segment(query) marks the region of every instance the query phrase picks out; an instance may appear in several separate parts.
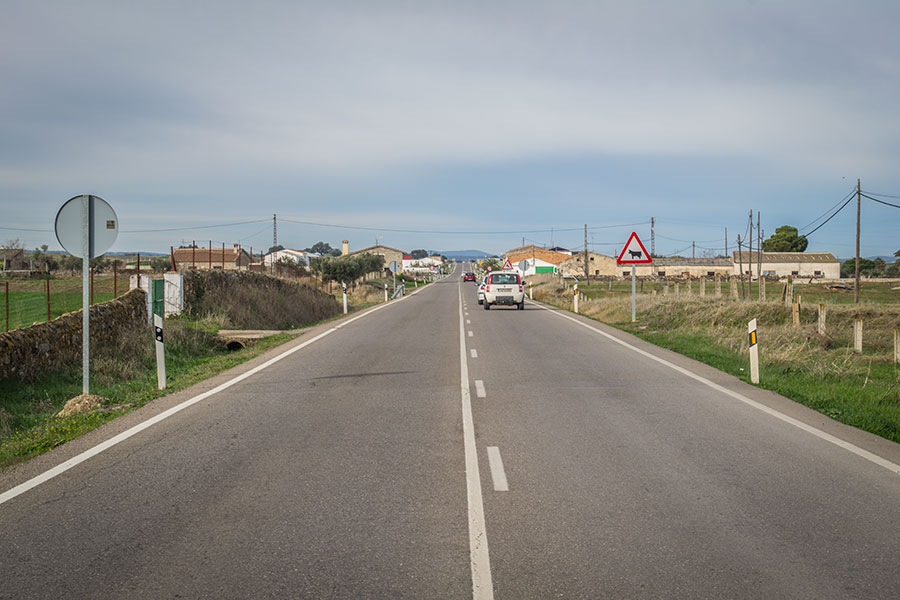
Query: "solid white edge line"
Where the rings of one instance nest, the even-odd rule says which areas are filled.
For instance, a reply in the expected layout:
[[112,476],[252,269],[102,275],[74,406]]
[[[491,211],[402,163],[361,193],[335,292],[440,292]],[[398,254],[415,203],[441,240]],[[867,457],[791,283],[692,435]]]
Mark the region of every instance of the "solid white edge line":
[[[187,400],[145,421],[138,424],[34,477],[0,494],[0,505],[56,477],[81,463],[130,438],[148,428],[193,405],[242,381],[336,331],[342,327],[387,306],[395,305],[397,301],[379,305],[336,326],[295,347],[290,349],[258,366],[208,391]],[[417,293],[413,292],[399,301]],[[426,286],[416,291],[426,289]]]
[[473,600],[493,600],[493,587],[484,514],[484,508],[474,429],[466,354],[465,331],[462,307],[462,285],[458,288],[460,304],[459,317],[460,371],[460,389],[462,404],[462,416],[463,424],[469,530],[470,564],[472,580]]
[[509,489],[507,480],[499,448],[494,446],[490,446],[486,448],[495,492],[496,491],[508,491]]
[[564,318],[595,332],[631,350],[647,357],[711,388],[819,438],[846,450],[896,474],[900,474],[900,465],[883,458],[875,454],[792,417],[751,399],[737,392],[728,389],[686,369],[634,346],[599,329],[563,313],[552,310],[542,305],[536,305],[554,315]]

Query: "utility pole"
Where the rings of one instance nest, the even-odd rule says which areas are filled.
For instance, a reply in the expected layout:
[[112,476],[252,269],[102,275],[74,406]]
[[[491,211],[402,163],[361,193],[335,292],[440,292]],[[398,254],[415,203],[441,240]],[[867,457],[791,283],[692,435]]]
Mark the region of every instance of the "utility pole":
[[695,259],[695,243],[696,242],[692,241],[692,259]]
[[739,279],[741,287],[741,294],[742,298],[745,297],[744,291],[743,274],[742,246],[740,234],[737,237],[738,252],[739,262]]
[[277,248],[277,215],[273,213],[273,252],[275,248],[276,246]]
[[585,224],[584,229],[584,269],[585,281],[589,280],[588,250],[587,224]]
[[861,206],[861,188],[860,179],[858,179],[857,186],[857,212],[856,235],[856,249],[855,274],[854,303],[859,303],[860,275],[860,228]]
[[725,227],[725,236],[724,240],[725,242],[724,251],[724,255],[727,259],[728,251],[728,242],[727,227]]
[[753,294],[752,293],[752,278],[753,280],[752,266],[753,262],[752,257],[753,226],[753,211],[751,208],[750,213],[749,233],[748,240],[748,259],[749,277],[748,281],[749,293]]
[[762,243],[761,216],[760,211],[757,211],[757,239],[758,243],[757,246],[758,250],[757,259],[757,276],[761,278],[762,249],[761,245]]
[[651,217],[651,256],[655,256],[655,217]]

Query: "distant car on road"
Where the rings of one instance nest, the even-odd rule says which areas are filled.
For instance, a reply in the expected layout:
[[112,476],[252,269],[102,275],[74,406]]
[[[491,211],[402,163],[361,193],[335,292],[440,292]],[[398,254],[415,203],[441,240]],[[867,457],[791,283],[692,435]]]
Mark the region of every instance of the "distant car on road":
[[483,303],[485,310],[489,310],[493,304],[505,305],[516,305],[519,310],[524,310],[524,285],[518,272],[512,271],[491,272],[486,276]]
[[476,281],[476,278],[474,272],[465,272],[463,276],[463,281]]

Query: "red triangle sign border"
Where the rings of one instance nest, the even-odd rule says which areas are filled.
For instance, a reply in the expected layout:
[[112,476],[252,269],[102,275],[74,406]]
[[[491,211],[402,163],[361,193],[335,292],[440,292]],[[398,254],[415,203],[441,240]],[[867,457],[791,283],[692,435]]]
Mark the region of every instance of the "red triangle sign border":
[[[647,264],[652,263],[652,258],[646,250],[636,232],[632,232],[617,259],[617,264]],[[629,253],[629,248],[632,244],[632,240],[635,240],[641,249],[641,253],[631,252],[631,258],[627,259],[623,258],[627,251]],[[640,254],[643,258],[635,258],[635,254]]]

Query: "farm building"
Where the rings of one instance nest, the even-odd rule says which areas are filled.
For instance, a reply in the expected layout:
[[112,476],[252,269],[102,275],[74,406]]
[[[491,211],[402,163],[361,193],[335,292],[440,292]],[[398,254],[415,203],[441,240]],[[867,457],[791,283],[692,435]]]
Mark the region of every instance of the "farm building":
[[[717,275],[726,277],[732,274],[732,261],[727,258],[703,258],[657,257],[649,264],[636,264],[636,277],[676,277],[680,276],[696,278],[703,277],[712,278]],[[622,276],[628,278],[632,273],[629,265],[619,265],[619,271]]]
[[391,276],[388,266],[392,261],[396,261],[398,266],[398,272],[402,271],[403,267],[403,258],[405,253],[400,250],[382,245],[375,245],[353,252],[349,253],[350,256],[367,253],[384,257],[384,276]]
[[840,263],[830,252],[762,252],[761,257],[759,252],[733,251],[732,273],[736,275],[743,269],[743,275],[751,275],[755,278],[761,274],[765,276],[785,277],[789,276],[831,279],[840,279]]
[[[616,260],[614,257],[604,255],[592,252],[588,252],[588,272],[590,277],[613,277],[619,275]],[[580,279],[584,277],[585,270],[584,265],[584,253],[580,253],[569,256],[559,264],[559,271],[565,275],[570,275]]]
[[251,261],[249,253],[236,245],[232,248],[178,248],[171,251],[176,271],[200,270],[215,269],[234,270],[248,267]]

